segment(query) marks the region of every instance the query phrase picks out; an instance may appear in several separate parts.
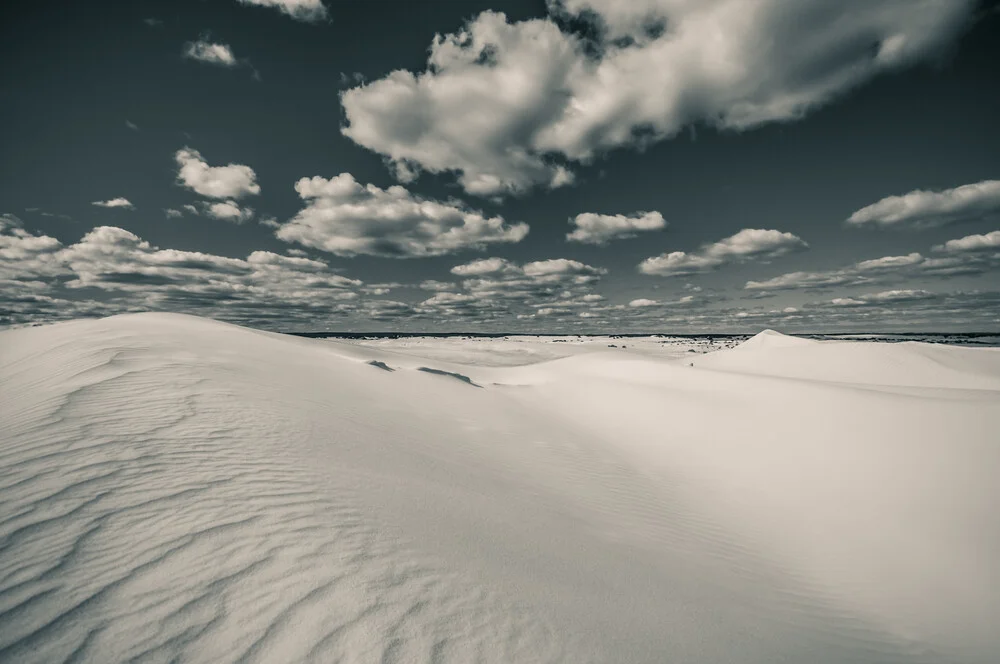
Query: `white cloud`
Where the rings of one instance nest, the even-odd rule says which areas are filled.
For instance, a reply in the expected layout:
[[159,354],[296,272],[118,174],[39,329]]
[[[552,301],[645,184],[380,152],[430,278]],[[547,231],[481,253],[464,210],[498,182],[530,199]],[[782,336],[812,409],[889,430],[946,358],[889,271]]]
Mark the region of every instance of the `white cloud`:
[[438,306],[453,307],[457,305],[462,305],[469,304],[479,301],[474,295],[449,292],[439,292],[421,303],[424,306],[429,306],[434,307]]
[[638,232],[660,230],[664,229],[667,225],[660,212],[638,212],[631,215],[607,215],[591,213],[582,213],[571,219],[570,223],[576,227],[573,231],[566,236],[567,241],[589,244],[602,245],[613,239],[622,239],[634,237]]
[[183,217],[183,213],[181,210],[170,208],[168,208],[163,210],[168,219],[180,218]]
[[986,273],[1000,266],[1000,232],[996,231],[983,235],[971,235],[934,247],[935,251],[951,254],[939,257],[927,257],[918,252],[895,256],[888,256],[861,261],[839,269],[813,272],[798,271],[784,274],[767,280],[746,282],[744,289],[764,292],[792,290],[818,290],[834,287],[864,285],[895,278],[973,276]]
[[880,306],[890,304],[915,302],[936,299],[938,295],[925,290],[915,289],[903,289],[901,290],[892,290],[852,297],[836,298],[830,300],[829,305],[836,307],[861,307]]
[[523,274],[523,270],[508,260],[503,258],[491,257],[493,258],[478,259],[466,264],[456,266],[451,269],[451,273],[456,275],[465,277],[504,274]]
[[185,44],[183,53],[185,57],[205,63],[229,68],[236,67],[239,63],[229,46],[225,44],[209,42],[203,39]]
[[592,275],[605,274],[606,270],[602,268],[595,268],[575,260],[559,258],[531,262],[524,264],[522,269],[524,274],[529,277],[543,279],[554,277],[561,278],[566,275],[576,275],[586,279]]
[[769,260],[789,253],[806,249],[808,245],[798,237],[790,233],[767,229],[743,229],[734,235],[715,243],[704,245],[698,252],[690,253],[680,251],[670,252],[644,260],[639,266],[639,271],[644,274],[662,276],[683,276],[711,271],[725,264],[753,260]]
[[256,181],[256,175],[253,169],[246,165],[234,164],[223,166],[209,166],[198,151],[185,147],[175,153],[175,160],[179,168],[177,179],[183,186],[209,198],[224,199],[238,199],[248,195],[258,195],[261,190]]
[[126,119],[125,123],[127,128],[128,128],[134,131],[139,131],[139,127],[134,123]]
[[[723,129],[741,130],[767,123],[795,120],[877,75],[929,58],[954,39],[974,10],[975,0],[890,0],[844,3],[755,0],[748,8],[746,0],[644,0],[636,3],[605,0],[549,0],[552,17],[510,23],[504,14],[488,11],[473,18],[459,32],[434,37],[424,72],[399,71],[341,94],[347,120],[343,133],[359,144],[389,158],[401,178],[411,178],[421,171],[455,173],[466,192],[489,196],[522,191],[535,186],[559,186],[573,180],[569,168],[617,147],[645,145],[672,136],[692,122],[704,122]],[[596,23],[588,38],[560,29],[559,25]]]
[[420,285],[424,290],[439,291],[436,295],[422,302],[418,309],[420,313],[433,317],[442,316],[460,316],[481,322],[492,320],[523,320],[533,318],[537,315],[555,317],[575,316],[580,309],[592,309],[599,306],[604,297],[591,291],[607,270],[569,259],[558,258],[531,262],[521,265],[505,259],[494,257],[472,261],[452,267],[451,273],[463,278],[460,284],[435,281],[424,282]]
[[[132,310],[167,310],[206,314],[229,320],[286,326],[298,320],[313,321],[317,315],[327,316],[352,311],[362,283],[334,272],[326,263],[311,259],[279,255],[265,251],[254,251],[245,260],[198,252],[160,249],[125,229],[107,226],[95,228],[77,242],[66,247],[53,238],[31,235],[4,220],[0,232],[0,282],[18,283],[16,292],[32,291],[31,308],[21,307],[14,312],[18,317],[43,316],[52,319],[75,315],[83,311],[97,311],[103,315]],[[77,297],[87,297],[87,288],[105,291],[100,303],[62,303],[49,295],[57,287]],[[0,320],[12,314],[2,312],[5,305],[0,302]],[[5,299],[0,288],[0,301]]]
[[640,299],[635,299],[629,302],[629,306],[635,308],[650,307],[657,306],[660,304],[658,301],[644,298],[638,298]]
[[233,200],[210,203],[205,204],[204,209],[205,214],[213,218],[239,224],[252,218],[254,213],[253,208],[241,208],[237,202]]
[[343,256],[352,256],[361,254],[401,258],[443,255],[469,249],[480,249],[489,244],[520,242],[529,231],[525,223],[507,224],[501,216],[488,217],[456,200],[444,202],[422,198],[399,185],[383,189],[371,184],[361,185],[347,172],[328,180],[321,177],[301,178],[294,187],[307,206],[275,232],[278,238]]
[[297,20],[309,22],[319,21],[327,18],[328,14],[325,5],[319,0],[238,0],[241,4],[275,8],[287,15]]
[[107,208],[115,208],[134,209],[134,205],[127,199],[123,197],[119,197],[103,201],[94,201],[91,205]]
[[989,180],[936,192],[916,190],[900,196],[890,196],[854,212],[845,223],[854,226],[899,227],[921,228],[942,226],[958,222],[975,220],[1000,212],[1000,180]]
[[988,251],[1000,251],[1000,230],[995,230],[985,234],[978,234],[970,235],[957,239],[951,240],[942,245],[937,246],[933,249],[949,253],[958,253]]
[[[0,216],[0,282],[31,282],[56,276],[65,272],[65,268],[57,261],[56,254],[64,246],[56,239],[49,236],[32,234],[25,230],[20,219],[14,215],[4,214]],[[19,284],[18,289],[24,288]]]
[[435,280],[424,280],[417,286],[423,290],[440,292],[443,291],[447,291],[456,287],[454,283]]

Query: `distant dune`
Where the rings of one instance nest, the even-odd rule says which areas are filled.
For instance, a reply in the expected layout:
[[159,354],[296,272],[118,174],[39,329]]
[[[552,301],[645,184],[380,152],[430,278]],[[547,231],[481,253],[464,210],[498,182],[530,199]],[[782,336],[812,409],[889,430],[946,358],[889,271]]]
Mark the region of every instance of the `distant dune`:
[[141,314],[0,331],[0,662],[485,662],[994,663],[1000,660],[1000,481],[1000,350],[925,344],[804,340],[767,331],[732,349],[690,354],[683,342],[620,340],[627,348],[545,341],[351,342],[289,337],[181,315]]

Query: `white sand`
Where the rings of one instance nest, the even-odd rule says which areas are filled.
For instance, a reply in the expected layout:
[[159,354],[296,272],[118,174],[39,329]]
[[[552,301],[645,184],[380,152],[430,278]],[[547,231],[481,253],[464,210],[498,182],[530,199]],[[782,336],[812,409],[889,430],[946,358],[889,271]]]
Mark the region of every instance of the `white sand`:
[[765,332],[738,348],[711,353],[662,340],[614,340],[630,348],[539,339],[354,343],[297,339],[179,315],[143,314],[0,332],[0,662],[117,661],[270,662],[990,662],[1000,661],[1000,351],[913,343],[813,342]]

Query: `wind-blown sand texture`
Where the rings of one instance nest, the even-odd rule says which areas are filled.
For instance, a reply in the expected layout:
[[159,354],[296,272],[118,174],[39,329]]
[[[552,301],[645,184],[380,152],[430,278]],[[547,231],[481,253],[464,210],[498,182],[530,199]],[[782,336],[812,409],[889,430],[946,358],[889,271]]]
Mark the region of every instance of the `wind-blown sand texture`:
[[683,343],[623,340],[627,350],[594,344],[431,342],[357,343],[293,338],[180,315],[140,314],[0,332],[0,662],[831,662],[1000,662],[1000,433],[1000,351],[914,343],[818,342],[766,332],[733,349],[691,354]]

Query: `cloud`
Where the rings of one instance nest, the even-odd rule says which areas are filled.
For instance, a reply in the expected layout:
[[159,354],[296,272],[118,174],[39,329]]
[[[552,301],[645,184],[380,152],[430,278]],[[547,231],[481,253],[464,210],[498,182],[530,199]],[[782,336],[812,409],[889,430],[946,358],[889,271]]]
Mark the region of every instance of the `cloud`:
[[888,228],[920,228],[937,227],[965,221],[974,221],[1000,212],[1000,180],[988,180],[937,192],[916,190],[900,196],[890,196],[855,212],[845,221],[848,225],[857,227],[870,226]]
[[466,264],[456,266],[451,269],[451,273],[462,277],[507,274],[523,274],[523,269],[506,259],[494,257],[485,259],[478,259]]
[[234,164],[223,166],[209,166],[198,151],[185,147],[175,153],[175,160],[179,168],[177,179],[185,187],[203,196],[219,199],[239,199],[245,196],[259,194],[261,189],[256,180],[256,175],[253,169],[246,165]]
[[134,205],[127,199],[122,197],[115,198],[104,201],[94,201],[92,205],[105,208],[115,208],[134,209]]
[[35,282],[48,279],[65,273],[66,269],[54,255],[64,246],[56,239],[49,236],[32,234],[24,229],[21,220],[14,215],[4,214],[0,216],[0,281],[9,282],[23,282],[18,288],[24,288],[23,283]]
[[667,223],[659,212],[638,212],[631,215],[607,215],[591,213],[582,213],[571,219],[570,223],[576,227],[573,231],[566,236],[567,241],[598,245],[602,245],[613,239],[623,239],[635,237],[638,232],[660,230],[666,228]]
[[238,0],[240,4],[267,7],[272,7],[297,20],[307,22],[316,22],[326,19],[328,15],[325,5],[319,0]]
[[1000,230],[996,230],[985,234],[980,234],[970,235],[957,239],[950,240],[944,244],[933,247],[937,251],[941,251],[947,253],[958,253],[992,251],[1000,252]]
[[503,13],[482,11],[457,32],[434,37],[424,71],[395,70],[383,78],[341,93],[347,121],[342,133],[355,142],[386,157],[404,182],[422,172],[454,173],[467,193],[493,196],[567,184],[573,181],[572,168],[618,147],[638,148],[673,136],[690,124],[700,122],[722,129],[743,130],[769,123],[796,120],[878,75],[931,58],[952,42],[973,15],[975,0],[896,0],[844,3],[756,0],[748,11],[745,0],[682,1],[549,0],[550,16],[511,23]]
[[830,305],[840,307],[854,307],[877,306],[894,303],[924,301],[937,298],[936,294],[920,289],[903,289],[899,290],[893,290],[847,298],[835,298],[830,301]]
[[[558,303],[558,310],[568,314],[572,308],[595,307],[605,299],[602,295],[591,292],[593,288],[607,272],[604,268],[594,267],[575,260],[560,258],[530,262],[521,265],[502,258],[478,259],[452,268],[450,273],[463,278],[461,288],[474,295],[475,299],[492,307],[503,310],[510,314],[518,314],[517,307],[528,306],[536,308]],[[459,287],[454,284],[443,282],[426,282],[420,287],[430,290],[450,290]]]
[[790,253],[807,249],[808,245],[798,237],[791,233],[764,229],[743,229],[734,235],[715,243],[705,245],[697,252],[691,253],[677,251],[646,259],[637,267],[642,274],[670,277],[690,275],[711,271],[725,264],[755,260],[770,260]]
[[230,47],[225,44],[210,42],[202,39],[185,44],[183,52],[184,57],[208,64],[231,68],[238,66],[239,62],[235,57]]
[[744,289],[765,292],[793,290],[819,290],[845,286],[859,286],[899,278],[973,276],[980,275],[1000,267],[1000,232],[995,231],[984,235],[972,235],[950,241],[934,247],[934,251],[945,254],[939,257],[928,257],[918,252],[895,256],[888,256],[861,261],[845,267],[833,270],[810,272],[801,271],[788,273],[763,281],[747,281]]
[[539,315],[562,321],[576,318],[581,309],[592,310],[600,306],[604,297],[591,291],[607,270],[569,259],[557,258],[518,264],[503,258],[491,257],[453,266],[451,273],[462,280],[458,283],[430,280],[420,283],[418,288],[436,293],[414,307],[414,314],[433,321],[450,318],[462,318],[466,325],[494,324],[507,327],[511,321],[532,319]]
[[126,119],[125,123],[126,127],[134,131],[139,131],[139,127],[134,123]]
[[167,208],[163,210],[165,214],[168,219],[180,218],[183,217],[183,211],[171,208]]
[[608,271],[604,269],[591,266],[575,260],[560,258],[530,262],[523,265],[518,265],[506,259],[493,257],[495,258],[478,259],[471,262],[453,267],[450,273],[465,277],[485,277],[506,279],[508,283],[519,283],[527,280],[534,284],[550,284],[568,281],[578,284],[590,283]]
[[205,214],[213,218],[238,224],[242,223],[252,218],[255,211],[251,208],[241,208],[236,201],[230,200],[220,202],[206,203],[204,207]]
[[635,308],[650,307],[657,306],[660,304],[658,301],[644,298],[638,298],[640,299],[635,299],[629,302],[629,306]]
[[159,27],[163,25],[163,21],[157,18],[153,18],[149,17],[151,18],[146,18],[142,19],[143,23],[150,27]]
[[424,280],[417,285],[421,290],[434,291],[438,292],[443,291],[447,291],[456,287],[452,282],[445,282],[437,280]]
[[[297,325],[313,326],[318,318],[354,313],[362,282],[336,273],[326,262],[302,257],[285,256],[265,251],[254,251],[244,259],[199,252],[160,249],[121,227],[97,226],[77,242],[67,246],[48,236],[28,234],[15,216],[0,216],[0,323],[63,319],[81,315],[107,315],[126,311],[155,310],[180,311],[286,330]],[[92,300],[94,288],[102,292],[97,301]]]
[[307,206],[275,232],[278,238],[342,256],[369,255],[398,258],[407,258],[442,255],[470,249],[483,249],[487,244],[519,242],[528,234],[528,226],[523,223],[508,224],[499,216],[489,217],[457,200],[443,202],[420,197],[398,185],[383,189],[371,184],[361,185],[348,172],[327,180],[319,176],[300,179],[294,187]]

